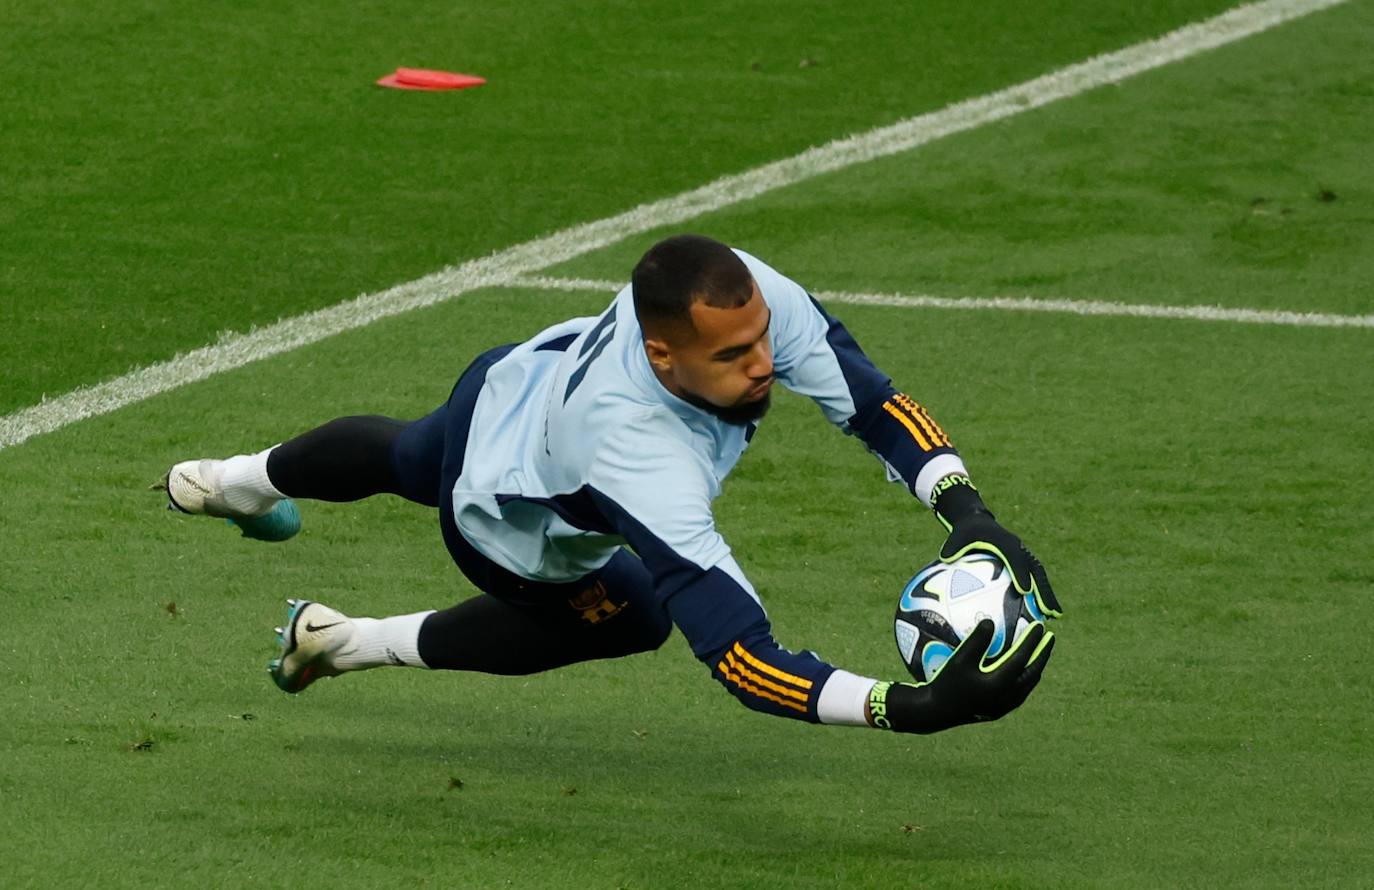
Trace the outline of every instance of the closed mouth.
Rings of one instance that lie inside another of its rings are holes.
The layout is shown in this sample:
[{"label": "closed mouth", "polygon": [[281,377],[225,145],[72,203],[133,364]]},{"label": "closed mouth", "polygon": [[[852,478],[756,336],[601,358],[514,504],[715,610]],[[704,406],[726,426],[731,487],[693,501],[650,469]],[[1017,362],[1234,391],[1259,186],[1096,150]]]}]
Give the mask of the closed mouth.
[{"label": "closed mouth", "polygon": [[770,377],[770,379],[750,390],[747,394],[747,400],[751,401],[755,401],[767,394],[771,388],[773,381]]}]

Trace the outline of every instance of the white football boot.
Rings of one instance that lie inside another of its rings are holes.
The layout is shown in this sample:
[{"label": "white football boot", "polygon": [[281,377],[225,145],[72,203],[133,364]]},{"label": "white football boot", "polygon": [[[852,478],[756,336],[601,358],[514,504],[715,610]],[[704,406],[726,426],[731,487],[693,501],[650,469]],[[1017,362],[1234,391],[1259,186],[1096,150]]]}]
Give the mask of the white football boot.
[{"label": "white football boot", "polygon": [[245,537],[274,542],[287,540],[299,532],[301,525],[299,510],[291,499],[259,498],[239,498],[247,503],[229,504],[222,486],[224,460],[202,459],[181,462],[173,466],[163,478],[163,485],[169,501],[168,508],[192,515],[205,515],[227,519],[231,525],[238,527]]},{"label": "white football boot", "polygon": [[355,624],[348,616],[317,602],[290,599],[286,626],[276,629],[281,655],[269,663],[269,672],[278,687],[287,693],[298,693],[319,678],[336,676],[344,672],[334,666],[332,656],[347,646],[354,635]]}]

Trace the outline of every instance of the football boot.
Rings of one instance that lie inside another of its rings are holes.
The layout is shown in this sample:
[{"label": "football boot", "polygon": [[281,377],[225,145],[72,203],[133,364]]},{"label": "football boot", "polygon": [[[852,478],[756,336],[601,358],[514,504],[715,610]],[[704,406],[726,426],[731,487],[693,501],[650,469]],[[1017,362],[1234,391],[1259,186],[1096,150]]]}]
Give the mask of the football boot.
[{"label": "football boot", "polygon": [[354,634],[354,623],[349,617],[320,603],[307,600],[288,599],[289,610],[286,625],[276,629],[280,655],[269,663],[269,671],[273,680],[279,688],[288,693],[298,693],[319,678],[336,676],[343,673],[332,664],[332,656],[348,644]]},{"label": "football boot", "polygon": [[223,460],[202,459],[182,462],[173,466],[163,478],[161,486],[167,494],[169,509],[193,515],[206,515],[225,519],[240,530],[245,537],[272,542],[284,541],[299,533],[301,526],[299,510],[291,499],[264,499],[258,510],[247,511],[230,506],[222,490]]}]

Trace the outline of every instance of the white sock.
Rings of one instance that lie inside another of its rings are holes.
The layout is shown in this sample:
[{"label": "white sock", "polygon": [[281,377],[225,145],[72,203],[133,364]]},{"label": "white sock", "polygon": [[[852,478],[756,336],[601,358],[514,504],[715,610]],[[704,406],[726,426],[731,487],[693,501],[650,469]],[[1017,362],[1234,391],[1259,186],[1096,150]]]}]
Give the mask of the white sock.
[{"label": "white sock", "polygon": [[285,496],[272,485],[267,473],[267,458],[272,449],[270,448],[253,455],[237,455],[224,461],[220,483],[226,503],[232,508],[252,516],[259,516],[267,513]]},{"label": "white sock", "polygon": [[380,619],[366,618],[353,618],[353,634],[347,645],[331,657],[332,666],[344,671],[365,669],[386,665],[427,667],[418,654],[418,638],[421,624],[434,610]]}]

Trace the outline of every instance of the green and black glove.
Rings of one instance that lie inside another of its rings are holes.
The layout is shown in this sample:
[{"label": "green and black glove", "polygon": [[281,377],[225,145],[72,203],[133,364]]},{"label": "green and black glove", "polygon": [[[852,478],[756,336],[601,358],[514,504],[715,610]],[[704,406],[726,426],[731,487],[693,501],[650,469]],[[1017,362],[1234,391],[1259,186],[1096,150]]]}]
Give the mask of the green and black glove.
[{"label": "green and black glove", "polygon": [[950,533],[940,552],[940,559],[947,563],[955,561],[972,552],[992,553],[1007,566],[1015,586],[1021,594],[1034,594],[1036,604],[1045,615],[1056,618],[1062,617],[1062,609],[1053,591],[1043,565],[1024,545],[1017,536],[1000,525],[985,504],[967,476],[955,474],[946,477],[936,484],[931,498],[936,515]]},{"label": "green and black glove", "polygon": [[984,664],[984,655],[994,635],[994,622],[984,619],[965,639],[930,681],[918,684],[878,682],[870,693],[868,705],[869,719],[873,726],[898,732],[928,734],[965,724],[997,720],[1022,704],[1038,683],[1053,650],[1054,636],[1041,621],[1034,623],[1009,651],[990,664]]}]

